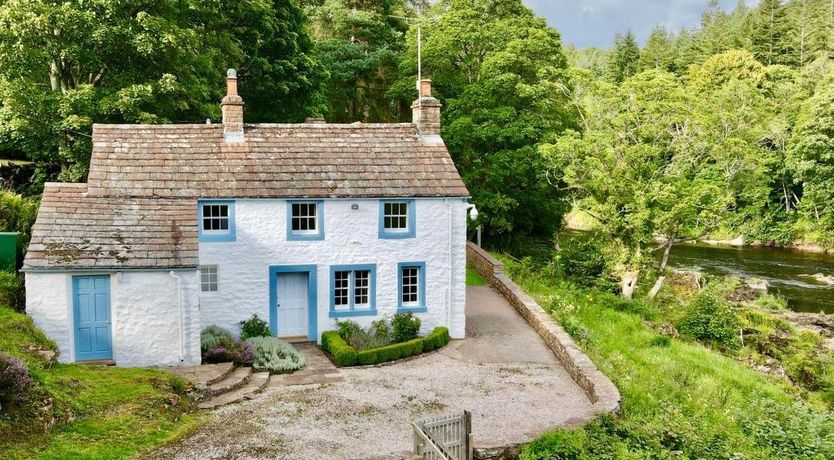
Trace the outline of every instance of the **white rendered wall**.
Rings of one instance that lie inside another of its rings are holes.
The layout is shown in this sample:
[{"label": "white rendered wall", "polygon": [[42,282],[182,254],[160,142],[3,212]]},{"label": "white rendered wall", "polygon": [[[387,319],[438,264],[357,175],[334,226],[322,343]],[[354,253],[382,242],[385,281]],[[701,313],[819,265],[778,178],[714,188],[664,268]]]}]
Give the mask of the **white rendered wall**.
[{"label": "white rendered wall", "polygon": [[[111,313],[113,360],[120,366],[134,366],[200,364],[200,350],[199,273],[194,270],[174,272],[173,276],[167,271],[99,273],[110,276]],[[58,344],[61,362],[74,362],[74,328],[72,302],[72,273],[44,273],[34,272],[26,274],[27,302],[27,312],[33,319],[36,325]]]},{"label": "white rendered wall", "polygon": [[[396,240],[380,239],[378,235],[379,199],[337,199],[324,201],[325,237],[324,241],[287,241],[287,205],[285,200],[269,200],[239,199],[235,201],[236,242],[201,242],[199,250],[200,265],[218,265],[218,291],[200,293],[202,326],[217,325],[235,332],[239,331],[238,322],[256,314],[269,321],[269,267],[275,265],[317,265],[317,327],[319,338],[323,331],[335,329],[335,319],[329,317],[330,303],[330,265],[376,264],[376,284],[377,316],[363,316],[348,318],[365,325],[385,315],[392,316],[397,310],[398,262],[426,262],[426,313],[417,313],[423,324],[423,334],[438,326],[448,326],[453,338],[463,338],[465,333],[465,277],[466,199],[449,199],[416,199],[416,238]],[[350,209],[355,204],[359,206],[357,210]]]}]

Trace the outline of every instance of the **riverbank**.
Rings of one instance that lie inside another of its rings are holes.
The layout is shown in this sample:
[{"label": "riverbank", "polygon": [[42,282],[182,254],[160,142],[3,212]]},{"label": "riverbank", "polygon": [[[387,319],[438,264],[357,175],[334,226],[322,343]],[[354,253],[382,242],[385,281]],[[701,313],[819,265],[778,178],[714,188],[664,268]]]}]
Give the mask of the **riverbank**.
[{"label": "riverbank", "polygon": [[[563,325],[599,368],[616,384],[622,395],[621,411],[617,415],[606,416],[578,430],[560,430],[546,435],[524,448],[521,460],[541,460],[553,458],[772,458],[834,458],[834,421],[823,398],[794,386],[785,378],[764,374],[735,358],[680,335],[667,314],[683,310],[664,310],[665,306],[640,299],[629,301],[594,288],[581,288],[540,268],[504,259],[508,273],[517,282]],[[666,295],[677,289],[689,289],[671,280]]]}]

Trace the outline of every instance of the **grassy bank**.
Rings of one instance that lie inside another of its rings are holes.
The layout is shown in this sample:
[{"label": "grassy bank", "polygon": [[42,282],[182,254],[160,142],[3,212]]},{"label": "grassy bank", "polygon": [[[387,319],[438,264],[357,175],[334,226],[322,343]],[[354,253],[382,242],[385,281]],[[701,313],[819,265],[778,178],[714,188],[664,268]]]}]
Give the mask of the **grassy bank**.
[{"label": "grassy bank", "polygon": [[758,373],[736,360],[699,344],[667,337],[653,330],[644,318],[656,316],[655,305],[644,302],[626,302],[613,295],[593,289],[585,289],[555,279],[525,265],[506,260],[508,273],[546,309],[551,312],[586,351],[596,364],[619,387],[623,399],[620,413],[602,418],[579,430],[554,432],[541,438],[524,449],[522,459],[576,459],[689,458],[733,459],[783,458],[788,459],[815,459],[834,458],[834,420],[827,414],[822,400],[784,381]]},{"label": "grassy bank", "polygon": [[5,406],[0,415],[0,458],[126,458],[148,450],[184,435],[199,425],[202,419],[185,395],[186,383],[165,371],[52,363],[37,350],[54,350],[54,345],[32,323],[29,317],[0,306],[0,351],[18,358],[26,364],[33,381],[24,400]]}]

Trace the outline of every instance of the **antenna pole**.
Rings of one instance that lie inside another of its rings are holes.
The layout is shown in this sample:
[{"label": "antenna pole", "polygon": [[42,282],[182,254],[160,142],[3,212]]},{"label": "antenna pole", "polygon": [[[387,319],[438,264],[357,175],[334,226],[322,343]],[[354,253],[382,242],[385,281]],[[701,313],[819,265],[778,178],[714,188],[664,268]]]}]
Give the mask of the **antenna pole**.
[{"label": "antenna pole", "polygon": [[417,13],[417,38],[418,68],[418,79],[416,84],[418,92],[418,105],[421,110],[422,108],[422,91],[421,87],[422,77],[422,33],[421,12],[421,8],[418,4]]}]

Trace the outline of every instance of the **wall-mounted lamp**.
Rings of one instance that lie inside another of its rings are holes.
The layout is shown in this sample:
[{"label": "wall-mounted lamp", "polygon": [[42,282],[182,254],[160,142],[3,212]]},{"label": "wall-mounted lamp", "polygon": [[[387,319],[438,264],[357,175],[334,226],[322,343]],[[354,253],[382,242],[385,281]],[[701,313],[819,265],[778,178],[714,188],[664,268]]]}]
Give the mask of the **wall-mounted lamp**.
[{"label": "wall-mounted lamp", "polygon": [[351,206],[351,209],[354,210],[354,211],[359,209],[359,205],[357,203],[353,203]]},{"label": "wall-mounted lamp", "polygon": [[478,219],[479,213],[475,205],[470,203],[467,207],[467,211],[469,212],[469,216],[472,221],[476,221]]}]

